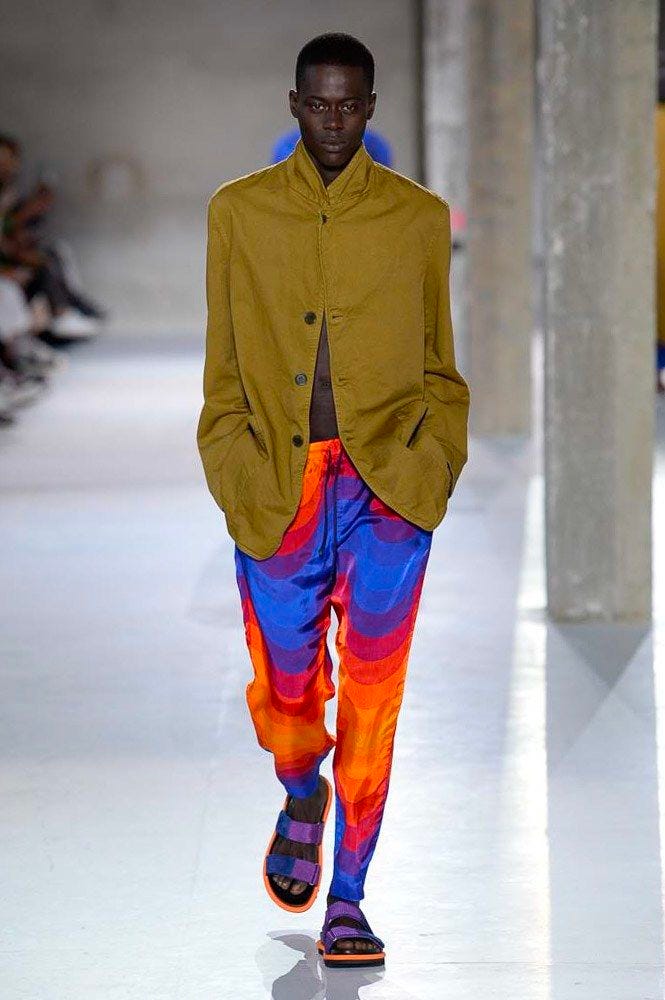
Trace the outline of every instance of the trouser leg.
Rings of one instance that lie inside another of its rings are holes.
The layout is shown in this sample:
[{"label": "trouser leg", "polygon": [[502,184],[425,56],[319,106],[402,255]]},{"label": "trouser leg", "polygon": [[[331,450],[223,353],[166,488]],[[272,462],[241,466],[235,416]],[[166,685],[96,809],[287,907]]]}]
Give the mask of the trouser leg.
[{"label": "trouser leg", "polygon": [[60,268],[50,259],[48,262],[36,269],[34,276],[26,287],[26,296],[29,301],[37,294],[44,294],[54,315],[63,312],[69,304],[69,298],[65,282]]},{"label": "trouser leg", "polygon": [[334,869],[330,892],[345,899],[363,899],[365,876],[377,842],[388,791],[397,720],[403,694],[407,663],[433,533],[402,518],[373,494],[360,477],[345,452],[341,452],[336,481],[336,577],[331,597],[339,622],[335,643],[339,657],[338,704],[335,751],[333,761],[336,795],[336,817]]},{"label": "trouser leg", "polygon": [[257,560],[235,547],[236,576],[240,594],[246,639],[254,675],[245,692],[259,744],[274,755],[275,772],[289,794],[304,798],[317,790],[319,766],[336,742],[325,726],[325,702],[336,693],[331,677],[332,663],[326,640],[330,622],[334,557],[329,530],[329,484],[328,480],[329,452],[327,442],[311,443],[303,476],[303,488],[297,513],[286,531],[278,551],[267,559]]}]

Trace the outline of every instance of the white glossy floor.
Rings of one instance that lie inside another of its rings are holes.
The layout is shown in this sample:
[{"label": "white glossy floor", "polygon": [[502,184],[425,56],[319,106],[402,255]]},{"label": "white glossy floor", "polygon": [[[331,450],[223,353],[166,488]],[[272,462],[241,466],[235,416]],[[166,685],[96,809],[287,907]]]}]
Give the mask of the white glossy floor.
[{"label": "white glossy floor", "polygon": [[[542,612],[541,487],[536,447],[475,442],[449,514],[435,534],[398,733],[389,804],[367,886],[366,913],[387,946],[387,968],[381,974],[325,970],[314,953],[324,902],[299,918],[279,910],[266,898],[259,874],[263,850],[283,797],[266,754],[256,746],[243,696],[249,672],[229,539],[204,485],[193,440],[199,404],[201,353],[196,343],[109,341],[72,350],[50,394],[0,435],[2,548],[1,789],[0,997],[7,1000],[419,1000],[646,1000],[663,996],[663,862],[665,838],[665,540],[660,526],[657,628],[548,625]],[[665,419],[661,411],[656,506],[665,511]]]}]

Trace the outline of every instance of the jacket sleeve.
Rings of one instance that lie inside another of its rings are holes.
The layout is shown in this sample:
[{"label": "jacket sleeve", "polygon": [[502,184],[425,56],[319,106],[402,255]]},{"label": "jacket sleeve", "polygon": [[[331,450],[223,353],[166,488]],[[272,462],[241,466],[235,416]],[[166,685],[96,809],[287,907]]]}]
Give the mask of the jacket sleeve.
[{"label": "jacket sleeve", "polygon": [[220,222],[213,196],[208,203],[207,215],[206,288],[207,314],[203,393],[204,401],[197,427],[197,442],[208,486],[217,504],[221,507],[221,479],[224,462],[235,441],[248,429],[247,416],[249,409],[240,376],[234,341],[229,295],[229,239]]},{"label": "jacket sleeve", "polygon": [[424,285],[425,313],[425,349],[424,372],[425,400],[429,406],[423,425],[439,446],[450,471],[451,479],[449,490],[451,496],[467,458],[467,441],[470,394],[468,385],[456,367],[451,315],[449,281],[452,243],[449,206],[444,202],[444,210],[428,249]]}]

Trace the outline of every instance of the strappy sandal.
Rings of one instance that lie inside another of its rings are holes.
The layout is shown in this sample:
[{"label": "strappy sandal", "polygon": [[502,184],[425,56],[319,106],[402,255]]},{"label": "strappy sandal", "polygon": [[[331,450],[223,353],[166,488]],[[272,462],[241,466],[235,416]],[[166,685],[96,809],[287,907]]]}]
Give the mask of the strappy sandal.
[{"label": "strappy sandal", "polygon": [[[329,967],[373,967],[385,965],[384,942],[372,932],[371,928],[359,906],[351,901],[342,900],[334,902],[327,907],[321,937],[317,944],[318,953],[323,956],[324,964]],[[343,938],[357,938],[370,941],[379,948],[380,952],[336,952],[332,950],[336,941]],[[338,918],[350,918],[362,925],[358,927],[343,923],[331,926]]]},{"label": "strappy sandal", "polygon": [[[320,776],[327,787],[327,798],[321,820],[315,823],[295,820],[286,812],[291,796],[287,795],[282,810],[279,814],[277,823],[264,857],[263,878],[266,890],[271,899],[280,907],[291,912],[299,913],[307,910],[313,905],[317,897],[321,880],[323,857],[322,843],[325,825],[331,807],[333,796],[332,788],[327,778]],[[271,853],[278,836],[303,844],[318,845],[317,862],[284,854]],[[281,888],[272,882],[269,875],[281,875],[309,884],[310,888],[297,895]],[[294,903],[297,898],[300,902]]]}]

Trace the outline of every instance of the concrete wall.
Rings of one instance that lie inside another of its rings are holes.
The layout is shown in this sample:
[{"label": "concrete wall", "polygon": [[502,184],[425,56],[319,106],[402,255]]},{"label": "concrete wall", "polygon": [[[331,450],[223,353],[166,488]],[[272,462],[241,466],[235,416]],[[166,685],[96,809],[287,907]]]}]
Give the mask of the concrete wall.
[{"label": "concrete wall", "polygon": [[345,0],[334,5],[334,18],[324,2],[237,0],[147,0],[142,5],[125,0],[67,0],[51,6],[32,0],[4,0],[0,69],[0,129],[14,133],[24,142],[29,166],[55,173],[62,196],[56,219],[58,232],[67,234],[78,253],[87,288],[112,308],[115,326],[122,329],[180,330],[200,328],[203,315],[204,202],[220,182],[266,164],[274,135],[296,124],[286,106],[298,50],[310,37],[327,30],[348,30],[369,45],[376,59],[378,103],[374,123],[394,145],[397,169],[414,177],[418,167],[415,5],[405,0],[372,0],[361,5]]}]

